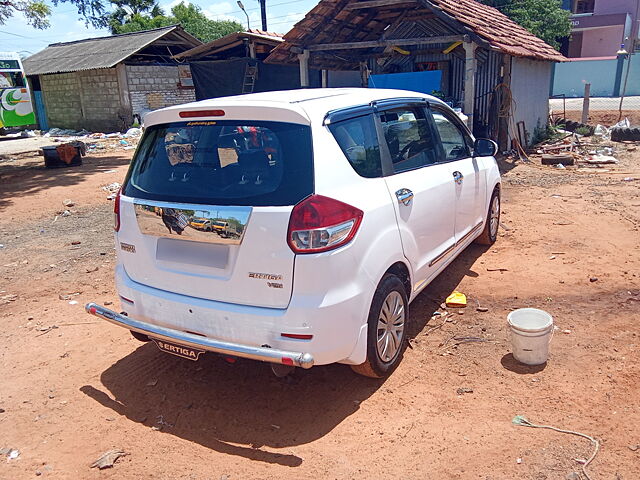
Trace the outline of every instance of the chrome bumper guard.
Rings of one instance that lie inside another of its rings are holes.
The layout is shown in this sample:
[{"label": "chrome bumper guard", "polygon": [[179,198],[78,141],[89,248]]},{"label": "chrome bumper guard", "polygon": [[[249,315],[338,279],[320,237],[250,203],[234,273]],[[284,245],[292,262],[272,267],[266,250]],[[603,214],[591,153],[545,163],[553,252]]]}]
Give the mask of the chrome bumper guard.
[{"label": "chrome bumper guard", "polygon": [[106,320],[114,324],[148,336],[152,339],[162,340],[191,348],[233,356],[272,363],[288,365],[309,369],[314,365],[314,357],[309,353],[295,352],[279,350],[266,347],[254,347],[216,340],[192,334],[139,321],[117,313],[96,303],[89,303],[84,307],[88,313]]}]

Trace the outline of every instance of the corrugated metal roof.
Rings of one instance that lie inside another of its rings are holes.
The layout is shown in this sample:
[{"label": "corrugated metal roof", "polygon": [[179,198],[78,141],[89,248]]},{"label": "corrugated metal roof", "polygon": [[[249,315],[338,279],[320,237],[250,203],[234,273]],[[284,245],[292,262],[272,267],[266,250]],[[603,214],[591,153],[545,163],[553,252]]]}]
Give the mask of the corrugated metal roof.
[{"label": "corrugated metal roof", "polygon": [[104,37],[86,39],[70,42],[52,44],[43,50],[25,59],[23,63],[26,74],[31,75],[70,72],[95,69],[111,68],[159,39],[164,37],[171,33],[177,33],[183,42],[187,42],[191,47],[201,45],[200,41],[186,32],[178,25],[144,31]]}]

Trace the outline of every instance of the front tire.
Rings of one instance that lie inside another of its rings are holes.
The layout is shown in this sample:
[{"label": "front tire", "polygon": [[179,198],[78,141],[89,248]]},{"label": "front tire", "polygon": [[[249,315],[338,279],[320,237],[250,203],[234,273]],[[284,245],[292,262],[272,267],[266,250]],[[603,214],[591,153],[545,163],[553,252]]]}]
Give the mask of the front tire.
[{"label": "front tire", "polygon": [[373,378],[381,378],[391,374],[401,361],[406,345],[408,300],[404,285],[398,277],[388,273],[382,279],[373,297],[368,319],[367,352],[367,359],[363,364],[350,366],[354,371],[361,375]]},{"label": "front tire", "polygon": [[493,245],[496,241],[499,227],[500,215],[500,192],[498,188],[496,188],[493,193],[490,202],[484,228],[481,234],[475,241],[476,243],[484,245]]}]

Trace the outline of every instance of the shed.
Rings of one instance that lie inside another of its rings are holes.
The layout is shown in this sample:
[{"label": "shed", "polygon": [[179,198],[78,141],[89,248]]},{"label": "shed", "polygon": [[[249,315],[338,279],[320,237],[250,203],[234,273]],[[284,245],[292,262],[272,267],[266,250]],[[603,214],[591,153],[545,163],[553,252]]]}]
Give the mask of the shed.
[{"label": "shed", "polygon": [[[265,64],[264,60],[274,48],[283,42],[283,34],[254,29],[241,32],[232,33],[223,37],[175,55],[174,59],[180,62],[188,62],[193,75],[196,97],[199,100],[240,94],[299,88],[300,84],[299,70],[296,66]],[[309,85],[320,86],[319,75],[317,71]]]},{"label": "shed", "polygon": [[44,123],[51,127],[105,131],[124,130],[132,124],[134,116],[140,116],[151,110],[196,100],[189,65],[181,65],[171,57],[203,43],[176,25],[151,30],[69,42],[53,44],[24,60],[24,68],[34,91],[41,91],[47,120],[40,119],[41,129]]},{"label": "shed", "polygon": [[[302,85],[306,85],[307,73],[310,67],[331,71],[360,71],[359,86],[374,86],[383,82],[385,86],[413,85],[413,89],[438,95],[465,113],[476,135],[489,136],[499,141],[502,148],[509,146],[509,139],[519,139],[524,144],[531,143],[536,129],[546,126],[548,119],[548,95],[553,63],[566,60],[559,52],[495,9],[473,0],[322,0],[284,36],[284,42],[275,48],[266,61],[270,63],[298,64],[301,72]],[[330,86],[330,75],[323,73],[323,85]]]}]

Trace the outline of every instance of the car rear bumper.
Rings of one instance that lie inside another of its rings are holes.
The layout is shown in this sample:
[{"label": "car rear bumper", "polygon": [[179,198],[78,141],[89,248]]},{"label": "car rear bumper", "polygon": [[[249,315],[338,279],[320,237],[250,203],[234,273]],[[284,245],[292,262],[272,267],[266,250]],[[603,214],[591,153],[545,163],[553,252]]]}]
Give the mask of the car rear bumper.
[{"label": "car rear bumper", "polygon": [[136,320],[127,316],[119,314],[95,303],[89,303],[84,307],[88,313],[104,319],[114,324],[146,335],[153,339],[157,339],[200,350],[272,363],[301,367],[307,369],[314,365],[314,357],[309,353],[287,351],[265,347],[258,347],[245,345],[217,340],[202,336],[186,333],[181,331]]}]

